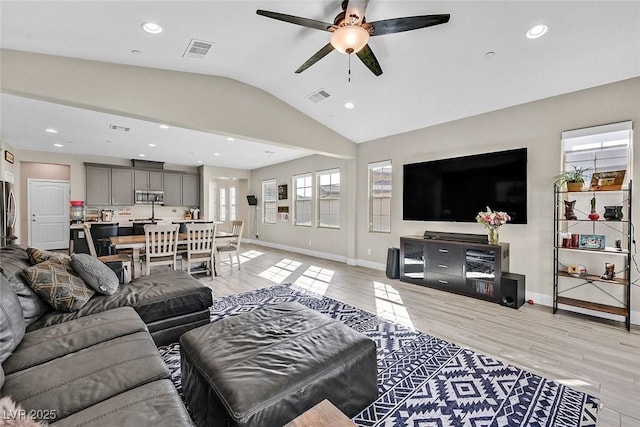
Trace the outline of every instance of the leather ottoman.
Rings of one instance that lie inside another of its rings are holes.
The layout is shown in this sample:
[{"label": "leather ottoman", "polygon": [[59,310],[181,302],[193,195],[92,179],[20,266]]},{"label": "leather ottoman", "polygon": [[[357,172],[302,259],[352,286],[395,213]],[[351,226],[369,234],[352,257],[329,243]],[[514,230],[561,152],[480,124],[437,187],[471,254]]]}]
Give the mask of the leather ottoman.
[{"label": "leather ottoman", "polygon": [[182,385],[185,399],[197,426],[282,426],[326,398],[349,417],[353,417],[377,398],[376,346],[372,340],[339,322],[297,303],[285,303],[230,317],[186,332],[180,339],[181,351]]}]

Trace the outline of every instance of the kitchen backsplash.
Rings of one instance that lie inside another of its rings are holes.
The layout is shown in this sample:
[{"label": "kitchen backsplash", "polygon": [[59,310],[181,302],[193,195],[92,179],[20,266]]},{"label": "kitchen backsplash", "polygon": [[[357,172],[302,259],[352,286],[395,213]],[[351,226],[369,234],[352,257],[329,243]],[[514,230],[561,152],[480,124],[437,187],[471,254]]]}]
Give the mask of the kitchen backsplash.
[{"label": "kitchen backsplash", "polygon": [[[85,213],[95,212],[99,215],[100,211],[107,209],[113,211],[112,221],[117,222],[126,222],[135,219],[146,219],[151,218],[152,213],[152,209],[151,205],[136,205],[128,207],[85,207]],[[170,222],[171,221],[181,220],[185,219],[185,213],[189,211],[190,207],[164,206],[155,206],[155,218],[161,220]],[[92,219],[88,217],[85,219],[89,220]]]}]

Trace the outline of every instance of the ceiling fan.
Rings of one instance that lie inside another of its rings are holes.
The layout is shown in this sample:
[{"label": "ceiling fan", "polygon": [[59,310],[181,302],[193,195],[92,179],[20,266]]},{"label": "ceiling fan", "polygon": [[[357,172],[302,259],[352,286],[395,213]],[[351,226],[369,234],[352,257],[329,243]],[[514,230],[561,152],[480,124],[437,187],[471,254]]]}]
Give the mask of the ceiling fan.
[{"label": "ceiling fan", "polygon": [[256,13],[262,16],[318,30],[332,32],[330,42],[313,55],[294,72],[299,74],[314,64],[335,49],[347,55],[355,53],[358,57],[371,72],[377,76],[382,75],[382,70],[378,61],[368,44],[369,37],[402,32],[447,23],[450,18],[450,14],[427,15],[387,19],[373,22],[366,22],[365,15],[368,0],[343,0],[342,5],[342,11],[335,18],[333,24],[311,19],[258,9]]}]

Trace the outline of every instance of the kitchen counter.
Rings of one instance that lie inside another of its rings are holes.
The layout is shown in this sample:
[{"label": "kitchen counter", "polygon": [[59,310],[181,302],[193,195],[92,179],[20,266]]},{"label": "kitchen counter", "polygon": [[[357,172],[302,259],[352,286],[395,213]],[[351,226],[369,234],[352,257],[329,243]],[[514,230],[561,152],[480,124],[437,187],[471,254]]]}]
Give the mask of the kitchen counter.
[{"label": "kitchen counter", "polygon": [[115,221],[110,222],[98,221],[86,221],[82,223],[71,223],[70,225],[70,229],[74,230],[75,229],[82,229],[84,224],[88,224],[90,228],[92,223],[93,224],[119,224],[119,222]]}]

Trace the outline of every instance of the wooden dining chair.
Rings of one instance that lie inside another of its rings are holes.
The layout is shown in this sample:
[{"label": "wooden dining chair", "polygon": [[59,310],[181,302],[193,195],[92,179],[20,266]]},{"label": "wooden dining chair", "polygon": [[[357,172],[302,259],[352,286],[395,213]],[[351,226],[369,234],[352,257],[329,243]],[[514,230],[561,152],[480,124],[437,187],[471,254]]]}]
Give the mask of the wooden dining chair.
[{"label": "wooden dining chair", "polygon": [[161,225],[155,224],[148,224],[144,226],[145,236],[145,251],[146,275],[150,275],[150,269],[152,265],[167,265],[171,266],[173,270],[177,270],[177,243],[179,226],[176,224]]},{"label": "wooden dining chair", "polygon": [[192,274],[191,264],[198,263],[207,267],[203,270],[195,271],[196,273],[207,272],[213,280],[215,273],[215,241],[216,225],[213,223],[189,223],[185,225],[187,237],[186,249],[186,253],[182,254],[182,266],[184,271],[184,265],[186,262],[188,274]]},{"label": "wooden dining chair", "polygon": [[224,239],[224,244],[216,247],[217,254],[226,253],[229,255],[230,265],[233,266],[233,255],[235,255],[238,263],[238,269],[240,269],[241,264],[239,256],[240,244],[241,242],[244,224],[242,220],[233,220],[232,223],[232,228],[231,232],[233,237],[228,239]]},{"label": "wooden dining chair", "polygon": [[119,254],[98,256],[92,236],[90,224],[83,224],[83,229],[90,255],[104,263],[117,262],[121,262],[124,269],[125,270],[124,283],[128,283],[134,275],[134,264],[130,255],[124,254]]}]

